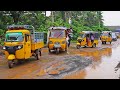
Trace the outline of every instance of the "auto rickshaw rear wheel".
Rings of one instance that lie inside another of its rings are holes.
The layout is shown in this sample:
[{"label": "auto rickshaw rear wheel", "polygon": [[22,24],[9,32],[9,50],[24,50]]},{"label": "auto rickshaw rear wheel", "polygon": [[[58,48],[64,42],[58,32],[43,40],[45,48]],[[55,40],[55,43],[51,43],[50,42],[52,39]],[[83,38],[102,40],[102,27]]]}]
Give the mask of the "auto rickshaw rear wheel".
[{"label": "auto rickshaw rear wheel", "polygon": [[92,48],[95,48],[96,46],[95,42],[92,46]]},{"label": "auto rickshaw rear wheel", "polygon": [[35,56],[38,61],[39,59],[39,50],[36,50],[35,52]]},{"label": "auto rickshaw rear wheel", "polygon": [[22,60],[18,60],[18,64],[22,64]]},{"label": "auto rickshaw rear wheel", "polygon": [[41,56],[42,55],[41,52],[41,48],[39,51],[39,55]]},{"label": "auto rickshaw rear wheel", "polygon": [[51,50],[49,48],[49,53],[51,53]]},{"label": "auto rickshaw rear wheel", "polygon": [[110,44],[112,43],[111,41]]},{"label": "auto rickshaw rear wheel", "polygon": [[11,61],[8,61],[8,66],[9,68],[13,68],[14,63],[11,59]]},{"label": "auto rickshaw rear wheel", "polygon": [[106,40],[104,43],[106,44]]},{"label": "auto rickshaw rear wheel", "polygon": [[102,43],[103,44],[104,44],[103,40]]}]

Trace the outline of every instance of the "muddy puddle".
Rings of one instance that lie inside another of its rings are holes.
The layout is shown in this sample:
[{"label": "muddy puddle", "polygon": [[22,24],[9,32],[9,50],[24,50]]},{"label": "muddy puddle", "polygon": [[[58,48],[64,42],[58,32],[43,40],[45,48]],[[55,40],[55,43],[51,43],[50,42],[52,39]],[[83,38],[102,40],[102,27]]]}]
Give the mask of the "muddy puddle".
[{"label": "muddy puddle", "polygon": [[[87,56],[91,56],[93,59],[93,60],[92,64],[87,67],[83,70],[80,71],[79,69],[76,73],[68,75],[62,78],[65,79],[119,79],[120,77],[120,70],[119,72],[120,65],[119,60],[120,62],[120,56],[119,54],[120,50],[120,46],[116,46],[118,47],[110,48],[106,48],[106,47],[101,49],[89,52],[86,52],[85,49],[80,51],[79,54],[85,57]],[[76,52],[77,54],[79,53],[77,52]]]}]

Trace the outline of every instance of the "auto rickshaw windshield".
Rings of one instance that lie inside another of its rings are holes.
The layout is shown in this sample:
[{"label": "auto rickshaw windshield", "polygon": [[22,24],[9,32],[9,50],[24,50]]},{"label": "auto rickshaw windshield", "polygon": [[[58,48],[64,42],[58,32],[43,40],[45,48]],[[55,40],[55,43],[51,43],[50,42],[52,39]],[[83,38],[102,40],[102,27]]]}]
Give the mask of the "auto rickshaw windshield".
[{"label": "auto rickshaw windshield", "polygon": [[85,34],[80,33],[79,36],[80,38],[84,38]]},{"label": "auto rickshaw windshield", "polygon": [[110,34],[106,33],[103,33],[102,36],[108,36]]},{"label": "auto rickshaw windshield", "polygon": [[8,42],[19,42],[23,41],[24,37],[23,39],[23,35],[22,32],[8,32],[10,33],[6,33],[5,37],[5,41]]},{"label": "auto rickshaw windshield", "polygon": [[64,38],[65,36],[65,31],[63,30],[51,30],[50,33],[50,37],[53,38]]}]

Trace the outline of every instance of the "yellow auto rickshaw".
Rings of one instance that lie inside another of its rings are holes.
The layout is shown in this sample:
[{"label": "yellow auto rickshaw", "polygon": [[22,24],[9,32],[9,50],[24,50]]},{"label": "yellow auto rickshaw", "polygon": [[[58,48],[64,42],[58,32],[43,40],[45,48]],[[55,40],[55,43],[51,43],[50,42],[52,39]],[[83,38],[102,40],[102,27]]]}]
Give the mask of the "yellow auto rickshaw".
[{"label": "yellow auto rickshaw", "polygon": [[8,30],[5,35],[5,40],[3,48],[7,61],[8,59],[8,64],[9,68],[12,68],[15,63],[16,59],[19,62],[23,61],[21,60],[26,60],[30,58],[31,56],[35,56],[36,59],[39,60],[39,58],[41,55],[41,48],[44,47],[44,42],[42,36],[43,38],[43,34],[39,32],[35,32],[34,27],[30,25],[10,25],[9,27],[8,25]]},{"label": "yellow auto rickshaw", "polygon": [[66,31],[67,33],[67,28],[65,27],[50,27],[48,31],[48,45],[49,53],[51,53],[53,49],[56,53],[57,55],[59,52],[60,51],[67,51],[67,46],[68,48],[67,42],[66,38],[67,40],[67,35]]},{"label": "yellow auto rickshaw", "polygon": [[109,42],[111,45],[112,41],[112,37],[111,33],[113,32],[110,31],[103,31],[101,36],[101,40],[102,44],[106,44],[106,42]]},{"label": "yellow auto rickshaw", "polygon": [[[98,32],[90,31],[82,31],[81,33],[80,31],[79,37],[77,39],[77,43],[76,48],[79,49],[81,47],[96,47],[98,45],[99,33]],[[94,36],[94,40],[92,42],[91,38],[91,34],[92,35]]]}]

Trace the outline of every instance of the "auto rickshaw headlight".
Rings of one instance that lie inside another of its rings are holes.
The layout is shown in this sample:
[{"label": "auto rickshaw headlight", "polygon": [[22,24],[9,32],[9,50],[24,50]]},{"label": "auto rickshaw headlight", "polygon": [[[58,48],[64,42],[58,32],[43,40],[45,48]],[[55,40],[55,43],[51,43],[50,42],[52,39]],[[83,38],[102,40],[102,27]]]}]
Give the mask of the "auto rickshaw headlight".
[{"label": "auto rickshaw headlight", "polygon": [[21,49],[23,48],[23,45],[20,45],[16,48]]},{"label": "auto rickshaw headlight", "polygon": [[53,42],[51,41],[49,41],[49,44],[53,44]]},{"label": "auto rickshaw headlight", "polygon": [[65,44],[67,42],[63,41],[62,40],[62,44]]},{"label": "auto rickshaw headlight", "polygon": [[7,48],[4,46],[3,49],[4,50]]}]

